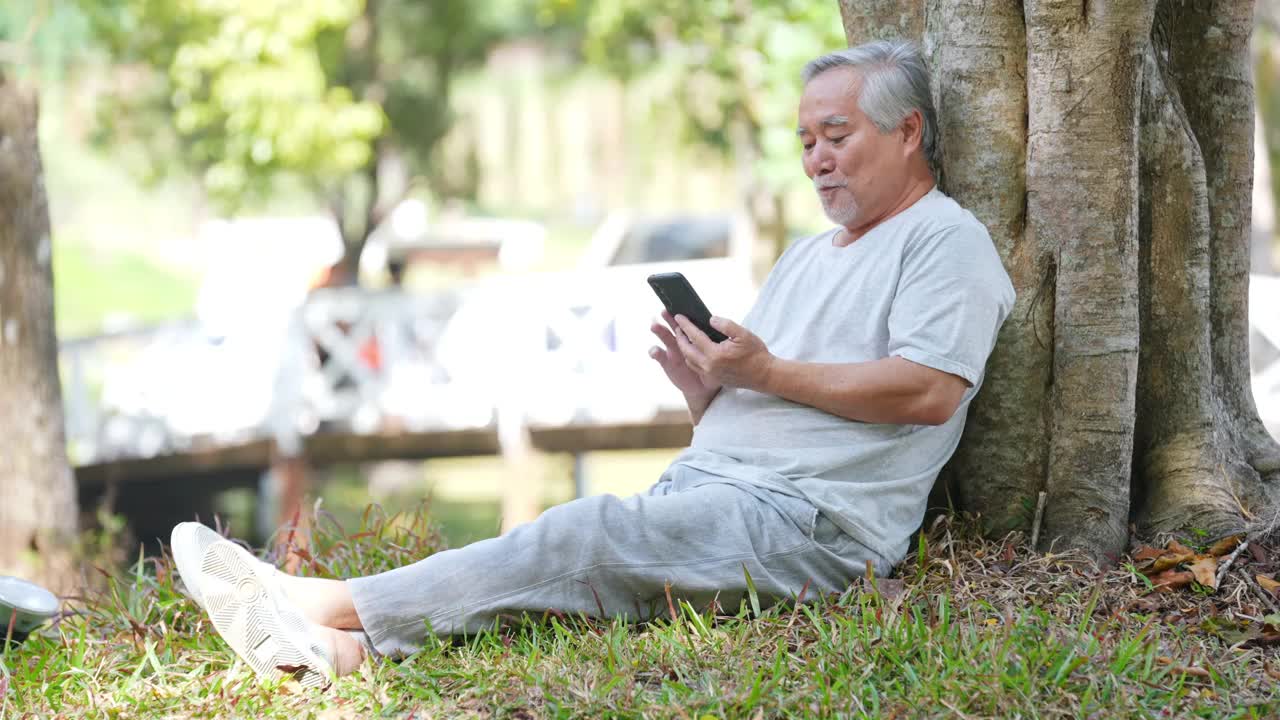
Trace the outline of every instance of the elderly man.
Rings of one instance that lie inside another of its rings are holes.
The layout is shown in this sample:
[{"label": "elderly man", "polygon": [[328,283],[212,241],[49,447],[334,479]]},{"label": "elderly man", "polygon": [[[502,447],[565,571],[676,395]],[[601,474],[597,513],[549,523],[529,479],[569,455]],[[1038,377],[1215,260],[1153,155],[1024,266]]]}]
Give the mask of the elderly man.
[{"label": "elderly man", "polygon": [[907,43],[874,43],[822,56],[806,65],[798,128],[804,168],[835,228],[793,244],[780,258],[742,324],[718,317],[711,324],[729,338],[717,344],[681,315],[652,326],[662,345],[649,352],[687,399],[695,429],[692,443],[646,493],[625,499],[598,495],[558,506],[506,535],[443,552],[394,571],[342,581],[292,577],[276,571],[201,525],[186,522],[174,529],[172,547],[181,576],[220,634],[258,673],[295,672],[304,684],[320,685],[355,668],[368,653],[404,654],[420,646],[428,633],[461,635],[491,626],[499,616],[556,610],[641,620],[665,607],[664,587],[699,606],[738,607],[749,575],[765,601],[842,591],[870,564],[883,575],[907,554],[909,535],[920,525],[931,484],[959,441],[967,405],[981,384],[986,360],[1015,294],[984,226],[938,189],[931,171],[939,151],[927,70],[917,48]]}]

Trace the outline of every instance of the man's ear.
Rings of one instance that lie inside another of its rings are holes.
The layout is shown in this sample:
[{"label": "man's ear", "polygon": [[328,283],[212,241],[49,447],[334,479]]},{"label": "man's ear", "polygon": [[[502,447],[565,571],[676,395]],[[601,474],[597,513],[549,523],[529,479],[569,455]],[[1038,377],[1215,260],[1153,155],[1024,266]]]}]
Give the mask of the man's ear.
[{"label": "man's ear", "polygon": [[913,110],[910,114],[904,118],[899,127],[903,135],[905,149],[909,152],[914,150],[923,146],[923,118],[920,110]]}]

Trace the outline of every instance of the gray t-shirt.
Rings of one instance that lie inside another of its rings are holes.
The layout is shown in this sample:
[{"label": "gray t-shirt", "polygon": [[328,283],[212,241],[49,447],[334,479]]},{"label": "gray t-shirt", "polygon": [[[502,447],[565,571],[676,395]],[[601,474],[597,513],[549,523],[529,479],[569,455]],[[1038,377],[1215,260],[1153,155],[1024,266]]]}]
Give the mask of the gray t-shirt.
[{"label": "gray t-shirt", "polygon": [[921,523],[931,485],[959,442],[969,402],[981,386],[984,366],[1000,327],[1014,304],[1015,291],[983,224],[937,188],[846,247],[832,245],[838,228],[793,243],[776,263],[742,325],[760,336],[774,356],[814,363],[855,363],[897,356],[962,377],[971,384],[953,418],[939,426],[875,424],[849,420],[806,405],[746,389],[723,387],[695,428],[691,446],[675,460],[668,474],[683,466],[717,477],[807,499],[835,524],[893,565],[907,554],[909,536]]}]

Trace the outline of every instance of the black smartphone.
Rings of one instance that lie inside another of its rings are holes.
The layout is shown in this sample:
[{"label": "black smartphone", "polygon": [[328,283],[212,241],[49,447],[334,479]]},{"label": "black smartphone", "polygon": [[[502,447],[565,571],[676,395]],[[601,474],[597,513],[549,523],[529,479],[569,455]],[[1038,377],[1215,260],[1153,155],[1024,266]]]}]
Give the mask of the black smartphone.
[{"label": "black smartphone", "polygon": [[711,313],[685,277],[678,272],[651,274],[647,280],[667,310],[673,317],[678,314],[686,316],[713,341],[719,343],[728,337],[710,325]]}]

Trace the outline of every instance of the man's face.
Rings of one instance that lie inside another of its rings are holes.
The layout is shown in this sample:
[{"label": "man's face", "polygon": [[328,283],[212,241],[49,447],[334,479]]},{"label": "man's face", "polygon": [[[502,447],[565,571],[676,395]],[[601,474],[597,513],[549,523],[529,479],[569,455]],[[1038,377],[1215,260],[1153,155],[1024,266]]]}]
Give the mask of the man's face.
[{"label": "man's face", "polygon": [[806,85],[800,104],[798,133],[803,147],[803,162],[805,173],[814,183],[825,212],[832,221],[849,228],[855,228],[875,220],[892,205],[907,180],[909,152],[901,129],[882,134],[857,104],[862,82],[859,73],[852,68],[837,68],[818,75]]}]

